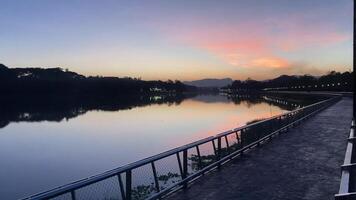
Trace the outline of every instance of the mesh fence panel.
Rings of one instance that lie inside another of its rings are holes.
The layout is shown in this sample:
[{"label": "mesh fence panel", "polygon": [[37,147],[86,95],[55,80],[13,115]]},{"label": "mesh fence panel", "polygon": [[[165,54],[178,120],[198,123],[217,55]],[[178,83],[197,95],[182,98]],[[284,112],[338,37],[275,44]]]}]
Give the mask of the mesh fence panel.
[{"label": "mesh fence panel", "polygon": [[238,148],[238,144],[237,135],[234,131],[234,133],[228,135],[227,138],[229,145],[229,151],[232,152],[236,151]]},{"label": "mesh fence panel", "polygon": [[158,180],[161,191],[162,190],[166,188],[171,186],[181,180],[182,180],[181,176],[178,162],[176,154],[167,157],[159,160],[155,162]]},{"label": "mesh fence panel", "polygon": [[288,123],[288,118],[285,116],[281,116],[280,119],[281,119],[282,127],[286,126]]},{"label": "mesh fence panel", "polygon": [[121,200],[121,193],[120,191],[118,177],[116,176],[112,176],[114,177],[111,177],[93,184],[86,186],[75,191],[76,196],[76,200]]},{"label": "mesh fence panel", "polygon": [[156,192],[154,177],[151,163],[150,163],[134,169],[132,171],[132,185],[131,196],[133,200],[141,200],[146,198],[150,196]]},{"label": "mesh fence panel", "polygon": [[296,115],[293,111],[292,113],[290,113],[289,117],[290,119],[289,118],[290,123],[294,122],[296,119]]},{"label": "mesh fence panel", "polygon": [[225,137],[221,137],[220,140],[221,138],[221,152],[220,152],[221,154],[220,157],[221,155],[220,159],[221,158],[229,154],[228,143],[226,142],[228,142]]},{"label": "mesh fence panel", "polygon": [[262,122],[260,125],[260,129],[258,133],[258,137],[260,137],[257,139],[260,139],[269,134],[272,133],[271,121],[264,121],[266,122]]},{"label": "mesh fence panel", "polygon": [[243,147],[244,146],[246,146],[250,144],[254,141],[255,135],[254,136],[255,130],[257,128],[253,127],[247,127],[249,128],[245,128],[242,134]]},{"label": "mesh fence panel", "polygon": [[200,169],[196,168],[198,167],[198,161],[197,163],[198,159],[197,161],[198,156],[197,149],[195,148],[192,148],[188,149],[188,177],[191,173],[192,174],[198,171]]},{"label": "mesh fence panel", "polygon": [[201,158],[201,168],[203,168],[209,165],[215,161],[216,160],[215,151],[214,153],[214,148],[211,142],[209,142],[199,145],[199,147]]},{"label": "mesh fence panel", "polygon": [[126,194],[126,183],[125,185],[126,179],[126,173],[122,172],[124,173],[121,173],[120,175],[122,182],[122,186],[123,188],[122,189],[124,194]]}]

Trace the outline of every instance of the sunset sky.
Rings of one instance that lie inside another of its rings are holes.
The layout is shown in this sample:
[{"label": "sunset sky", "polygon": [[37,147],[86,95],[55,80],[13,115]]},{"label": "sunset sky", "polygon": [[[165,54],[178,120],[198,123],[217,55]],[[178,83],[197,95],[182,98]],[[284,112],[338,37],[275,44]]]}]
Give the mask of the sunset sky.
[{"label": "sunset sky", "polygon": [[147,80],[156,79],[171,79],[190,80],[204,78],[219,78],[230,77],[234,79],[245,79],[249,77],[257,80],[272,78],[282,74],[308,74],[319,75],[331,70],[346,71],[351,70],[352,60],[352,0],[176,0],[129,0],[125,1],[113,0],[30,0],[0,0],[0,63],[13,67],[61,67],[87,75],[122,76],[140,77]]}]

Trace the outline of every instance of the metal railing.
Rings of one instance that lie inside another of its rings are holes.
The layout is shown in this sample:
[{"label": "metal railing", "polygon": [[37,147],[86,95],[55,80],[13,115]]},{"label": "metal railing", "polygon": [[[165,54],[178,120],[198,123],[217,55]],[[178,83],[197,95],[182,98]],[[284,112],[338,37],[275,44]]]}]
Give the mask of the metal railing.
[{"label": "metal railing", "polygon": [[267,141],[277,134],[281,133],[298,124],[305,119],[336,102],[342,97],[336,96],[326,100],[273,117],[251,124],[234,129],[170,150],[148,158],[111,170],[101,174],[84,179],[38,194],[25,198],[26,200],[39,199],[70,199],[74,200],[81,199],[131,200],[146,199],[159,199],[180,189],[185,188],[196,179],[201,176],[214,169],[219,169],[221,165],[238,156],[242,156],[244,152]]},{"label": "metal railing", "polygon": [[344,163],[341,167],[341,176],[339,193],[335,195],[335,199],[338,200],[345,200],[356,199],[355,180],[356,176],[356,148],[354,142],[356,141],[355,130],[355,123],[354,119],[353,119],[350,130],[345,156]]}]

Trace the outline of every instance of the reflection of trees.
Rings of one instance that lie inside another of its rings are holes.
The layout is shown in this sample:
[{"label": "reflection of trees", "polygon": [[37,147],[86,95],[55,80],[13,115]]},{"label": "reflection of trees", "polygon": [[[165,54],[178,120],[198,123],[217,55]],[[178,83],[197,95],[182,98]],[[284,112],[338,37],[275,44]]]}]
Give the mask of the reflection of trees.
[{"label": "reflection of trees", "polygon": [[179,81],[144,81],[140,79],[127,77],[122,78],[114,77],[88,77],[66,70],[59,68],[9,68],[4,65],[0,64],[0,94],[2,94],[2,99],[0,99],[0,127],[3,127],[10,122],[15,121],[40,121],[44,120],[55,121],[59,121],[72,118],[91,110],[101,110],[114,111],[152,104],[159,104],[166,103],[170,105],[175,104],[179,104],[185,97],[187,92],[195,92],[198,88],[191,86],[185,85]]},{"label": "reflection of trees", "polygon": [[92,110],[115,111],[130,109],[137,107],[145,106],[155,104],[159,104],[178,105],[186,98],[193,96],[193,94],[182,94],[168,94],[156,96],[142,95],[132,95],[108,97],[106,96],[72,96],[68,97],[54,96],[29,96],[25,99],[21,96],[14,96],[0,99],[0,129],[6,126],[11,122],[18,122],[25,121],[29,122],[48,121],[52,121],[59,122],[65,119],[67,120],[78,116]]},{"label": "reflection of trees", "polygon": [[236,94],[238,95],[232,95],[228,96],[228,100],[229,98],[234,104],[239,105],[242,103],[246,103],[249,106],[256,104],[261,103],[263,100],[259,94],[246,94],[240,95]]},{"label": "reflection of trees", "polygon": [[9,123],[9,121],[0,121],[0,128],[2,128],[6,127]]}]

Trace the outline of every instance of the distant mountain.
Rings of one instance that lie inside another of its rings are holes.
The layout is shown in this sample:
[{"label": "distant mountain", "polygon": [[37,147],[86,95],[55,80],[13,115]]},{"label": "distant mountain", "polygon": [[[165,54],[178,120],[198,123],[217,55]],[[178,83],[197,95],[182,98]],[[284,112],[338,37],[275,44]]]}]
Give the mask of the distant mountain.
[{"label": "distant mountain", "polygon": [[217,79],[213,79],[207,78],[209,79],[204,79],[192,81],[187,81],[183,82],[184,84],[193,86],[198,87],[216,87],[221,88],[219,87],[224,87],[232,83],[232,79],[231,78]]}]

